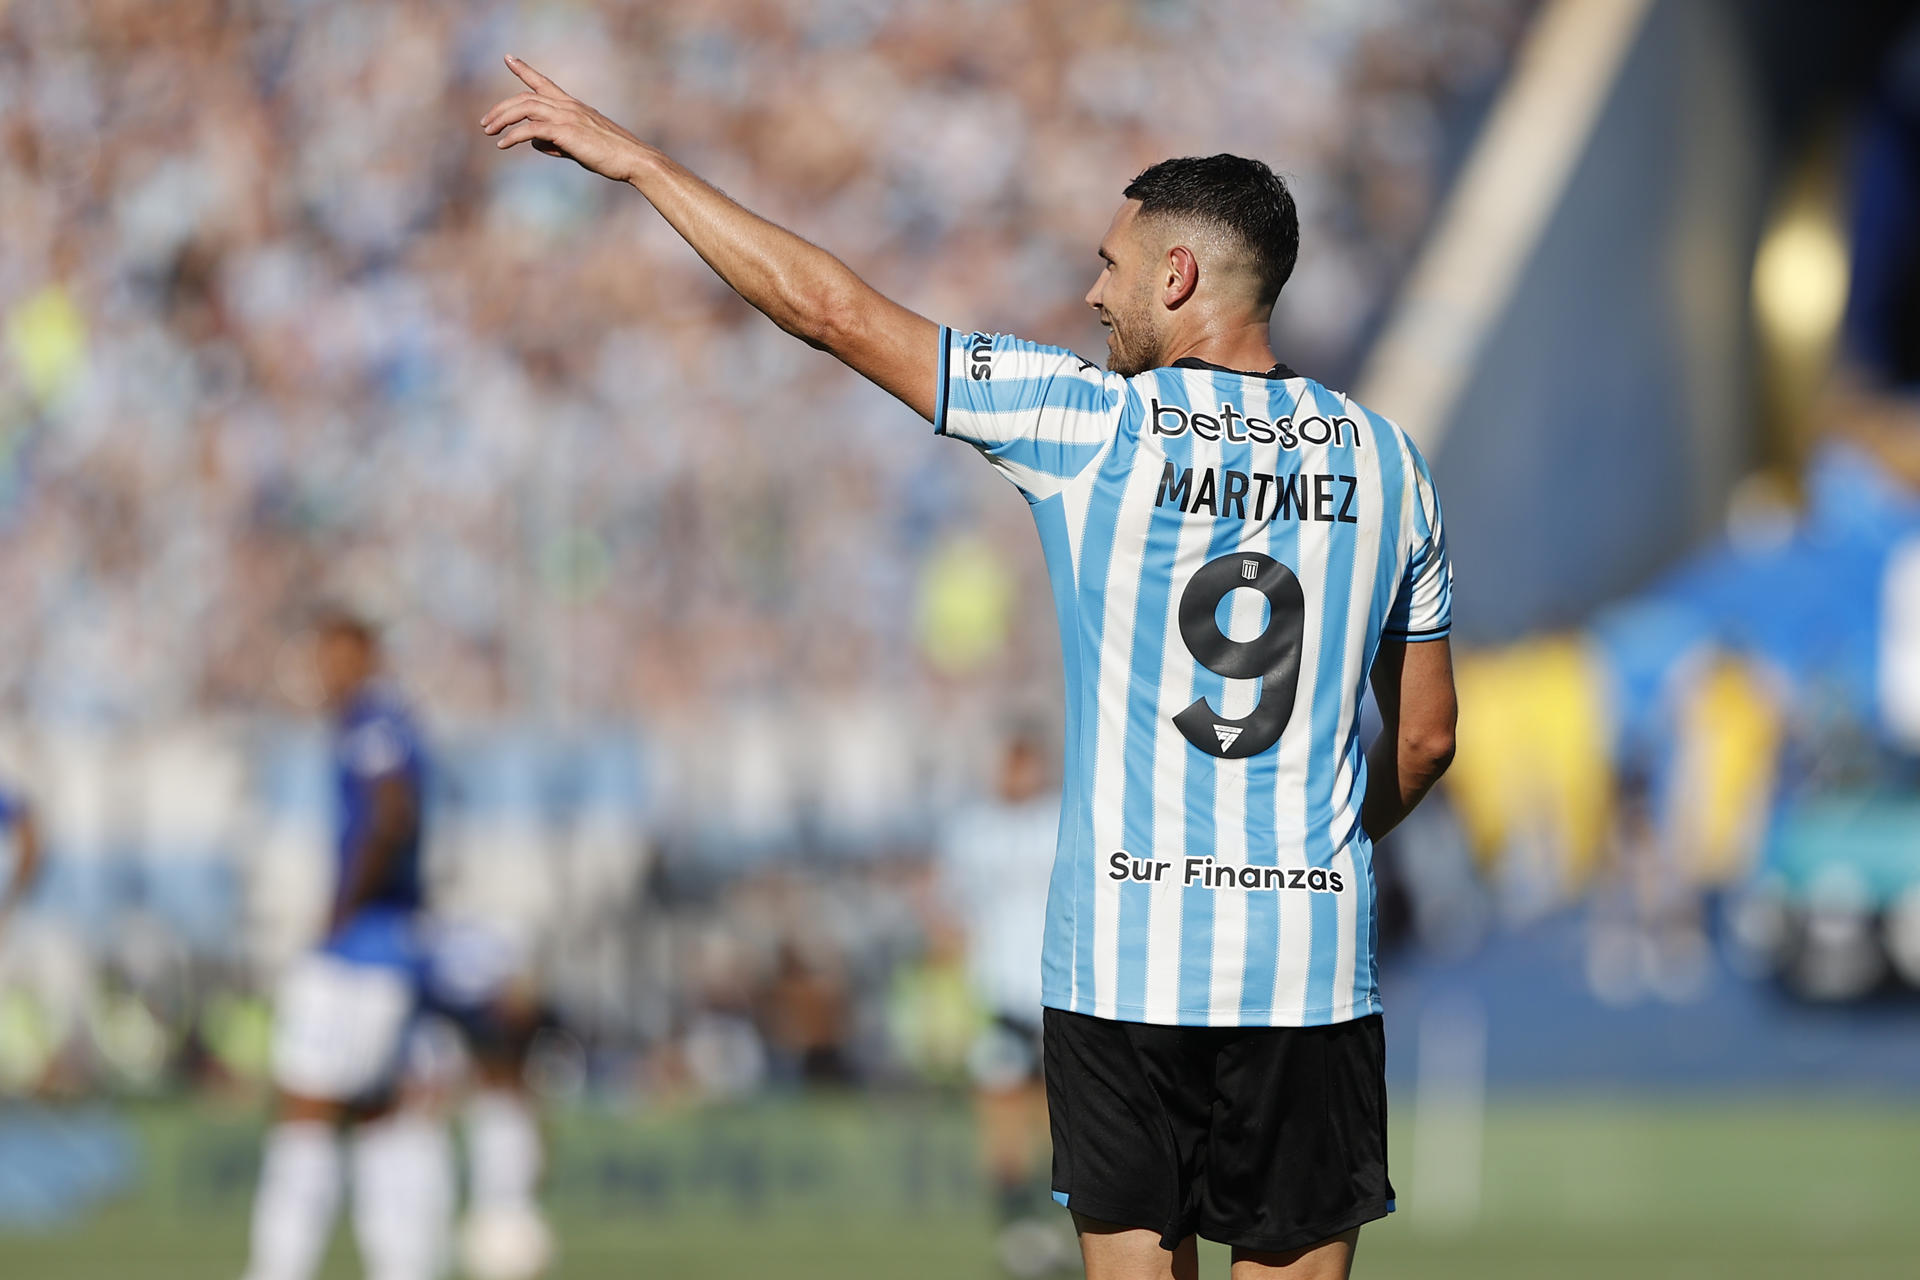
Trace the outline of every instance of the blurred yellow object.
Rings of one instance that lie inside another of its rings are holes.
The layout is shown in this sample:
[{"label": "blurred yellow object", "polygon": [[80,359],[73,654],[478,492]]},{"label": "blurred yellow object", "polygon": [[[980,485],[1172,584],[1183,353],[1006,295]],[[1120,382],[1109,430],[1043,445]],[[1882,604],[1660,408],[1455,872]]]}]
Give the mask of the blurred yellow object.
[{"label": "blurred yellow object", "polygon": [[16,305],[6,319],[6,337],[9,354],[33,398],[44,404],[58,398],[82,371],[86,357],[87,335],[86,321],[66,290],[58,285],[48,285]]},{"label": "blurred yellow object", "polygon": [[1608,747],[1610,737],[1600,665],[1586,645],[1570,638],[1548,638],[1459,659],[1456,676],[1460,707],[1456,757],[1446,781],[1475,854],[1484,863],[1492,862],[1517,839],[1541,836],[1564,857],[1563,887],[1575,887],[1592,872],[1612,820],[1613,779]]},{"label": "blurred yellow object", "polygon": [[970,537],[956,537],[945,542],[924,564],[917,617],[921,648],[933,667],[948,674],[962,674],[976,669],[995,657],[1006,643],[1016,588],[1008,572],[984,541]]},{"label": "blurred yellow object", "polygon": [[271,1008],[267,1001],[256,995],[215,994],[204,1003],[200,1018],[202,1037],[216,1061],[236,1079],[254,1083],[267,1081],[269,1071],[272,1025]]},{"label": "blurred yellow object", "polygon": [[965,1080],[967,1056],[986,1019],[963,964],[955,957],[935,957],[900,969],[893,980],[889,1003],[889,1029],[898,1055],[921,1079],[940,1084],[955,1084]]},{"label": "blurred yellow object", "polygon": [[1778,705],[1749,663],[1722,657],[1695,683],[1680,709],[1679,746],[1669,838],[1695,880],[1709,884],[1725,884],[1745,872],[1758,848],[1774,783],[1783,727]]},{"label": "blurred yellow object", "polygon": [[44,1008],[28,993],[17,989],[0,990],[0,1096],[29,1092],[45,1075],[58,1049],[53,1021]]},{"label": "blurred yellow object", "polygon": [[1782,340],[1801,345],[1829,343],[1839,326],[1847,303],[1849,283],[1848,247],[1837,223],[1813,209],[1797,208],[1767,231],[1756,256],[1752,283],[1754,303],[1762,324],[1777,333]]}]

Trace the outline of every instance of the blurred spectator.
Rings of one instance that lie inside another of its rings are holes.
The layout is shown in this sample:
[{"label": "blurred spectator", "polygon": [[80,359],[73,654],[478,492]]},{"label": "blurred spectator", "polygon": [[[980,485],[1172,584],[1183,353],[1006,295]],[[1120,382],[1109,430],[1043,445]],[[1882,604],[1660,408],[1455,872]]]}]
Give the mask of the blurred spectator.
[{"label": "blurred spectator", "polygon": [[[0,11],[0,142],[9,176],[0,196],[0,595],[0,704],[44,717],[136,721],[188,710],[297,702],[281,636],[323,566],[358,598],[394,603],[397,674],[445,716],[708,712],[815,690],[883,689],[894,707],[934,670],[971,693],[1002,697],[994,654],[1046,654],[1045,610],[1007,609],[1005,573],[956,598],[993,561],[1024,566],[1027,598],[1043,598],[1015,507],[972,513],[992,488],[956,458],[933,462],[916,428],[832,363],[797,349],[717,287],[643,206],[557,167],[498,160],[471,125],[502,84],[496,55],[510,43],[784,220],[854,254],[878,282],[934,316],[1074,343],[1095,333],[1078,301],[1097,234],[1121,185],[1169,153],[1241,149],[1296,172],[1311,244],[1281,320],[1290,361],[1323,376],[1341,375],[1434,204],[1449,108],[1493,82],[1527,6],[1523,0],[1405,0],[1360,6],[1103,0],[977,4],[965,23],[939,5],[695,0],[532,8],[435,0],[267,6],[23,0]],[[1158,58],[1176,37],[1187,83],[1233,82],[1233,94],[1162,94]],[[972,631],[917,635],[916,617],[960,610]],[[975,529],[962,574],[944,529]]]},{"label": "blurred spectator", "polygon": [[[628,0],[564,7],[429,0],[328,0],[295,6],[16,0],[0,14],[0,723],[46,774],[62,911],[32,950],[44,998],[17,971],[0,983],[0,1060],[84,1082],[97,1058],[153,1068],[200,1009],[204,1047],[238,1078],[263,1072],[263,1013],[240,993],[298,947],[326,853],[314,746],[279,719],[316,701],[290,626],[320,590],[389,617],[392,666],[460,756],[484,729],[523,746],[539,726],[610,722],[619,749],[530,745],[510,769],[525,785],[428,799],[459,812],[437,857],[461,904],[503,910],[553,942],[552,975],[564,1015],[615,1040],[668,1042],[661,1078],[727,1097],[781,1075],[874,1078],[905,1064],[952,1077],[977,1025],[954,936],[927,948],[917,925],[923,866],[907,854],[969,781],[952,763],[1006,718],[1056,706],[1054,625],[1021,508],[835,363],[798,349],[716,284],[647,207],[558,166],[500,161],[473,126],[503,86],[498,53],[520,50],[772,214],[848,253],[881,285],[932,316],[1087,347],[1099,332],[1079,300],[1116,193],[1143,166],[1171,154],[1237,150],[1269,158],[1294,179],[1311,248],[1282,308],[1280,339],[1295,366],[1342,380],[1432,211],[1459,121],[1497,80],[1531,0],[1378,0],[1370,5],[976,0],[962,23],[944,6],[845,0]],[[624,758],[635,722],[648,734],[652,829],[675,854],[739,874],[636,941],[641,803]],[[163,985],[130,961],[106,997],[80,929],[111,935],[131,910],[192,943],[194,971],[170,951]],[[236,910],[203,869],[240,868],[250,929],[222,928]],[[858,857],[784,876],[744,864],[821,851]],[[1233,83],[1232,94],[1161,92],[1172,39],[1188,84]],[[889,1041],[889,1001],[907,994],[915,1035]],[[159,742],[179,732],[199,750],[164,768]],[[565,796],[541,771],[588,779]]]}]

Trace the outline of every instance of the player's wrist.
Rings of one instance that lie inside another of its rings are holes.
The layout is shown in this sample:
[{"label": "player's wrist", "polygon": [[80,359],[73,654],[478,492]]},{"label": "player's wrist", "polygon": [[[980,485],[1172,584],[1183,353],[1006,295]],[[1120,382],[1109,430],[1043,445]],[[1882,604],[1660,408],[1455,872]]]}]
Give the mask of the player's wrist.
[{"label": "player's wrist", "polygon": [[665,167],[666,157],[663,151],[635,138],[629,145],[628,152],[624,159],[622,181],[647,195],[648,184],[659,177]]}]

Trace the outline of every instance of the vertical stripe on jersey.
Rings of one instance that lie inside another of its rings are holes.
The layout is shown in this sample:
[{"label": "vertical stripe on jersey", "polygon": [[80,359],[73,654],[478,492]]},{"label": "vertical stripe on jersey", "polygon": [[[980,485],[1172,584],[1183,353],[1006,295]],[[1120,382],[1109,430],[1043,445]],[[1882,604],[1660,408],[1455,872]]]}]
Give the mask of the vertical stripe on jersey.
[{"label": "vertical stripe on jersey", "polygon": [[[1145,529],[1135,591],[1132,656],[1127,687],[1125,735],[1130,748],[1125,763],[1125,796],[1122,822],[1126,849],[1135,858],[1164,858],[1168,851],[1159,848],[1155,822],[1156,783],[1160,764],[1161,693],[1168,660],[1168,645],[1173,644],[1175,670],[1184,651],[1171,621],[1171,583],[1179,575],[1180,547],[1185,519],[1178,509],[1159,507],[1144,490],[1148,484],[1158,487],[1150,466],[1138,468],[1135,481],[1146,481],[1137,499],[1145,514]],[[1156,885],[1126,881],[1120,885],[1120,933],[1113,998],[1118,1006],[1139,1016],[1147,1007],[1148,970]],[[1179,371],[1163,370],[1155,374],[1163,399],[1185,403]],[[1161,919],[1161,927],[1175,927],[1172,921]],[[1166,763],[1177,768],[1177,758]]]},{"label": "vertical stripe on jersey", "polygon": [[1111,1016],[1111,1009],[1102,1010],[1098,969],[1104,956],[1101,920],[1107,905],[1102,890],[1103,858],[1122,846],[1112,822],[1124,787],[1125,725],[1109,725],[1100,692],[1113,670],[1126,670],[1132,638],[1124,631],[1131,617],[1108,618],[1108,590],[1123,499],[1133,478],[1133,457],[1138,441],[1122,425],[1108,458],[1094,469],[1092,492],[1088,503],[1077,572],[1078,604],[1086,642],[1087,684],[1082,691],[1068,691],[1085,699],[1083,711],[1092,720],[1082,731],[1091,745],[1090,856],[1074,872],[1074,978],[1071,1003],[1076,1010]]},{"label": "vertical stripe on jersey", "polygon": [[[1339,526],[1330,524],[1316,528],[1324,560],[1318,576],[1323,592],[1311,714],[1312,740],[1323,747],[1308,758],[1305,797],[1307,860],[1310,866],[1333,867],[1337,849],[1332,828],[1335,817],[1335,788],[1351,718],[1345,706],[1356,694],[1349,666],[1348,620],[1355,549],[1353,538],[1332,536]],[[1322,1020],[1342,1002],[1335,983],[1342,976],[1338,962],[1341,929],[1353,929],[1352,915],[1343,909],[1341,894],[1312,893],[1312,932],[1303,1017]],[[1339,414],[1341,405],[1315,384],[1315,410],[1329,419]],[[1331,445],[1316,451],[1316,467],[1332,470],[1335,454]]]},{"label": "vertical stripe on jersey", "polygon": [[[1296,708],[1277,747],[1247,760],[1245,774],[1244,826],[1247,862],[1257,865],[1282,865],[1279,823],[1281,759],[1305,751],[1305,726],[1300,720],[1301,696],[1312,689],[1311,673],[1303,668],[1296,691]],[[1241,989],[1238,1003],[1241,1023],[1253,1025],[1274,1020],[1281,940],[1281,905],[1290,895],[1282,891],[1244,894],[1244,939]],[[1267,528],[1267,553],[1300,575],[1298,521],[1271,520]],[[1266,417],[1270,422],[1292,413],[1298,397],[1297,382],[1274,382],[1269,387]],[[1295,459],[1275,448],[1275,472],[1285,474]]]},{"label": "vertical stripe on jersey", "polygon": [[[1162,636],[1162,673],[1155,690],[1155,728],[1158,745],[1153,765],[1155,858],[1168,863],[1167,879],[1151,885],[1145,1001],[1148,1022],[1180,1021],[1196,942],[1204,947],[1210,939],[1210,916],[1195,917],[1180,877],[1186,854],[1207,851],[1191,834],[1193,809],[1188,801],[1193,770],[1212,763],[1176,732],[1169,732],[1172,720],[1192,699],[1194,660],[1179,629],[1178,604],[1181,593],[1207,555],[1217,523],[1185,518],[1170,510],[1179,540],[1166,580],[1167,600]],[[1191,459],[1197,466],[1209,459],[1214,447],[1194,441]],[[1196,965],[1204,976],[1207,959],[1203,950]]]},{"label": "vertical stripe on jersey", "polygon": [[1112,494],[1102,493],[1095,501],[1116,506],[1097,608],[1102,618],[1099,660],[1103,686],[1117,677],[1130,699],[1097,698],[1094,893],[1090,999],[1096,1016],[1115,1017],[1122,999],[1141,996],[1138,990],[1122,992],[1121,974],[1129,969],[1142,977],[1148,924],[1144,886],[1110,879],[1104,860],[1119,850],[1144,858],[1152,855],[1150,818],[1152,739],[1140,740],[1130,704],[1143,650],[1158,650],[1158,634],[1139,628],[1139,605],[1155,512],[1150,493],[1157,479],[1149,465],[1134,465],[1137,440],[1129,442],[1127,462],[1114,470]]},{"label": "vertical stripe on jersey", "polygon": [[1086,687],[1072,568],[1073,549],[1063,497],[1058,495],[1033,504],[1030,508],[1041,543],[1054,598],[1063,658],[1063,679],[1066,692],[1061,807],[1057,848],[1048,891],[1049,901],[1042,956],[1043,987],[1049,990],[1071,990],[1074,955],[1074,933],[1079,925],[1073,871],[1094,859],[1087,819],[1089,798],[1085,793],[1086,753],[1084,742],[1086,712],[1079,692]]},{"label": "vertical stripe on jersey", "polygon": [[[1244,826],[1233,825],[1234,810],[1245,811],[1245,766],[1228,765],[1180,740],[1186,763],[1183,854],[1215,857],[1224,864],[1244,862]],[[1244,919],[1245,889],[1219,890],[1197,885],[1180,888],[1181,938],[1178,1008],[1193,1015],[1208,1015],[1213,1008],[1214,932],[1221,906]],[[1191,687],[1162,713],[1169,718],[1197,698],[1206,699],[1223,718],[1237,718],[1249,711],[1260,687],[1240,680],[1230,708],[1226,678],[1193,660]],[[1250,508],[1236,521],[1223,509],[1212,525],[1204,554],[1178,577],[1181,591],[1201,566],[1236,549],[1254,550],[1255,522]],[[1189,373],[1186,379],[1190,394],[1188,404],[1194,409],[1238,401],[1244,406],[1249,380],[1236,375]],[[1228,469],[1251,475],[1256,469],[1252,444],[1228,442],[1224,428],[1219,443],[1194,442],[1194,466],[1214,465],[1223,487]],[[1230,625],[1259,618],[1263,604],[1252,591],[1236,591],[1227,596]],[[1184,863],[1176,862],[1174,870],[1184,874]]]}]

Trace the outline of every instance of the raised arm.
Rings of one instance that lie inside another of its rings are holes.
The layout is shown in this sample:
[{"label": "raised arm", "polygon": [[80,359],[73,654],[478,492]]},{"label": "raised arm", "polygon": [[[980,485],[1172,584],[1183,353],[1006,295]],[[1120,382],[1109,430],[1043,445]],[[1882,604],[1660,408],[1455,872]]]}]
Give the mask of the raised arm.
[{"label": "raised arm", "polygon": [[935,415],[940,354],[937,325],[880,294],[833,255],[749,211],[658,150],[572,96],[523,61],[509,55],[507,65],[528,89],[493,106],[481,123],[502,150],[526,141],[544,153],[571,159],[586,169],[637,189],[732,289],[789,333],[832,354],[931,421]]},{"label": "raised arm", "polygon": [[1362,826],[1376,841],[1409,815],[1444,772],[1453,757],[1457,707],[1448,640],[1444,639],[1416,642],[1387,638],[1381,641],[1370,677],[1384,725],[1368,752],[1368,784],[1362,807]]}]

